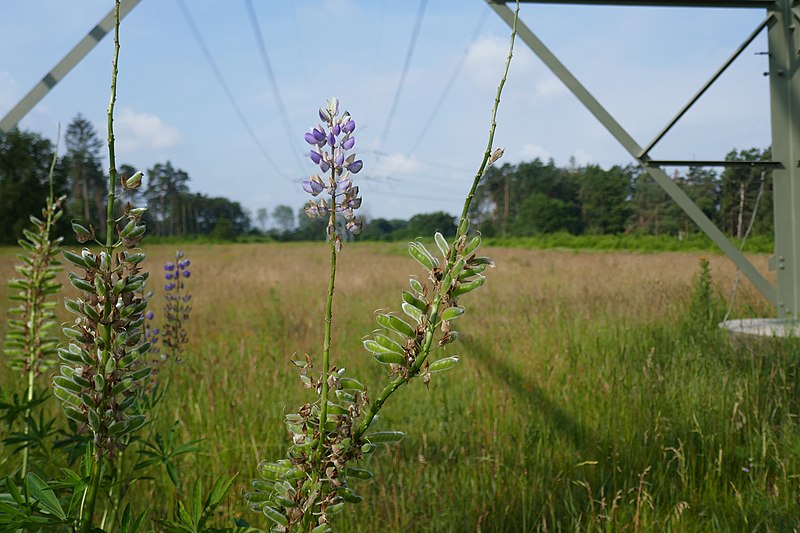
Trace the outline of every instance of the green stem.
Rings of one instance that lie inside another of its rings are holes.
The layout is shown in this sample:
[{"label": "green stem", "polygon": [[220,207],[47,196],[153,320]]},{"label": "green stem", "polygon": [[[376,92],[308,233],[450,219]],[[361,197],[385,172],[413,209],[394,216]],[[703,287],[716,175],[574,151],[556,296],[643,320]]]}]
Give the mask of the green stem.
[{"label": "green stem", "polygon": [[[356,442],[361,438],[385,402],[393,393],[419,373],[430,352],[439,316],[439,308],[441,304],[441,291],[437,290],[428,317],[428,322],[423,343],[414,363],[406,376],[399,376],[388,384],[370,406],[369,411],[353,436]],[[465,200],[459,221],[457,234],[454,240],[457,242],[465,233],[465,226],[464,222],[467,218],[470,206],[481,178],[484,174],[492,155],[493,141],[496,128],[496,118],[501,96],[507,77],[513,53],[514,44],[517,31],[517,21],[519,13],[519,2],[517,2],[508,55],[506,61],[504,71],[498,87],[492,111],[491,122],[487,147],[482,161],[474,177],[471,188]],[[456,246],[452,246],[444,272],[449,272],[455,263],[457,251]]]},{"label": "green stem", "polygon": [[[112,71],[111,94],[107,112],[108,147],[109,153],[109,187],[107,200],[106,241],[104,248],[107,256],[108,271],[100,273],[104,276],[109,276],[104,281],[110,284],[114,245],[114,213],[116,174],[113,125],[113,115],[116,96],[119,50],[119,16],[120,0],[115,0],[115,11],[114,57],[112,65]],[[91,481],[86,502],[86,510],[81,522],[81,533],[89,533],[92,528],[94,512],[100,480],[100,468],[102,457],[99,449],[95,448],[91,476]],[[104,305],[102,332],[103,346],[100,364],[98,371],[103,373],[110,355],[112,330],[110,320],[113,309],[111,298],[107,295]],[[105,411],[105,406],[101,404],[100,409]],[[101,403],[105,404],[105,397]]]},{"label": "green stem", "polygon": [[93,530],[92,523],[94,512],[101,475],[101,459],[95,458],[92,466],[91,475],[91,482],[89,486],[85,506],[81,515],[81,533],[89,533]]},{"label": "green stem", "polygon": [[[49,194],[46,206],[46,219],[42,237],[43,249],[39,249],[39,257],[35,258],[34,280],[32,286],[33,293],[30,298],[31,308],[29,335],[27,345],[30,350],[26,399],[28,404],[32,401],[34,393],[34,386],[38,356],[37,355],[41,333],[41,325],[37,324],[37,311],[44,299],[42,275],[49,265],[51,246],[50,236],[55,212],[53,180],[55,164],[57,159],[60,136],[60,125],[59,127],[56,145],[49,172]],[[21,477],[26,478],[29,455],[29,450],[27,446],[23,449],[23,459]],[[31,412],[30,408],[25,408],[24,435],[28,436],[30,429],[28,420]]]},{"label": "green stem", "polygon": [[[337,254],[335,232],[336,216],[335,206],[336,202],[335,191],[331,199],[329,225],[335,229],[330,238],[330,276],[326,301],[325,318],[325,328],[322,357],[323,359],[321,400],[320,415],[318,453],[322,453],[324,449],[325,425],[327,418],[327,408],[329,388],[328,381],[330,369],[330,353],[332,322],[332,313],[335,279]],[[336,172],[334,164],[331,169],[332,181],[335,182]]]}]

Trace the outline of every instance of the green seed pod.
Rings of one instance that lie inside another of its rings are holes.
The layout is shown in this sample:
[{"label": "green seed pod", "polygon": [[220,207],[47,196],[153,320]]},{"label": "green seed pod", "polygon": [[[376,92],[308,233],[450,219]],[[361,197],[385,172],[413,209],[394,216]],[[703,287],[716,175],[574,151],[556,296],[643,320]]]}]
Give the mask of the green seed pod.
[{"label": "green seed pod", "polygon": [[77,241],[80,243],[84,243],[93,238],[93,233],[89,229],[82,225],[76,222],[71,222],[72,228],[75,233]]},{"label": "green seed pod", "polygon": [[[146,421],[146,415],[135,415],[128,418],[128,425],[126,429],[125,428],[125,433],[130,433],[134,432],[138,430],[145,425]],[[135,399],[135,396],[129,397]]]},{"label": "green seed pod", "polygon": [[459,360],[459,356],[452,356],[450,357],[442,358],[430,364],[429,369],[428,369],[430,373],[434,373],[448,370],[452,368],[456,365]]},{"label": "green seed pod", "polygon": [[328,401],[327,406],[327,415],[344,415],[349,414],[349,410],[341,405]]},{"label": "green seed pod", "polygon": [[378,314],[376,317],[377,322],[382,326],[397,332],[406,337],[415,337],[416,333],[414,329],[400,318],[393,315],[383,314]]},{"label": "green seed pod", "polygon": [[456,306],[454,307],[450,307],[444,310],[440,318],[444,321],[448,321],[453,320],[461,316],[465,311],[464,307],[460,306]]},{"label": "green seed pod", "polygon": [[270,482],[259,480],[254,480],[251,484],[257,491],[261,493],[274,494],[276,491],[274,484]]},{"label": "green seed pod", "polygon": [[88,416],[88,421],[90,426],[94,432],[100,432],[102,428],[101,420],[98,414],[93,410],[89,410],[87,414]]},{"label": "green seed pod", "polygon": [[74,382],[74,380],[68,377],[62,376],[55,376],[53,379],[53,383],[57,386],[68,390],[77,393],[81,393],[85,388]]},{"label": "green seed pod", "polygon": [[320,524],[311,530],[311,533],[329,533],[333,531],[333,529],[327,524]]},{"label": "green seed pod", "polygon": [[451,293],[451,297],[455,298],[462,295],[472,291],[482,286],[486,280],[482,276],[472,281],[459,284]]},{"label": "green seed pod", "polygon": [[120,232],[120,236],[123,238],[127,238],[129,236],[136,226],[136,220],[132,218]]},{"label": "green seed pod", "polygon": [[286,527],[288,524],[288,519],[281,513],[279,511],[268,505],[265,505],[262,509],[263,514],[268,518],[278,525]]},{"label": "green seed pod", "polygon": [[346,476],[362,480],[371,480],[374,476],[372,472],[368,470],[363,469],[351,468],[346,468]]},{"label": "green seed pod", "polygon": [[402,346],[398,343],[392,339],[382,333],[376,332],[374,335],[374,340],[382,347],[386,349],[385,351],[389,351],[404,354],[404,350]]},{"label": "green seed pod", "polygon": [[95,286],[71,272],[67,275],[69,276],[70,284],[77,289],[85,292],[94,293]]},{"label": "green seed pod", "polygon": [[363,384],[357,380],[353,378],[349,377],[339,377],[339,383],[342,389],[355,390],[363,391],[365,388]]},{"label": "green seed pod", "polygon": [[102,278],[103,277],[98,276],[94,278],[94,283],[95,293],[100,296],[106,296],[108,293],[108,289]]},{"label": "green seed pod", "polygon": [[93,269],[95,264],[89,262],[84,256],[76,254],[70,251],[64,251],[63,255],[65,259],[76,266],[83,269]]},{"label": "green seed pod", "polygon": [[438,260],[419,242],[415,241],[408,244],[408,251],[411,256],[425,268],[430,272],[438,267]]},{"label": "green seed pod", "polygon": [[399,431],[378,431],[365,436],[366,440],[374,444],[390,444],[399,442],[404,437],[404,433]]},{"label": "green seed pod", "polygon": [[448,270],[443,277],[441,283],[441,290],[442,294],[446,294],[450,289],[452,285],[452,274]]},{"label": "green seed pod", "polygon": [[474,252],[481,244],[481,238],[478,234],[477,236],[473,237],[465,247],[463,251],[463,256],[468,256]]},{"label": "green seed pod", "polygon": [[65,298],[64,304],[66,309],[72,313],[79,315],[83,314],[81,308],[81,306],[78,301],[69,298]]},{"label": "green seed pod", "polygon": [[469,219],[465,218],[459,222],[458,233],[460,235],[465,235],[468,233],[470,225]]},{"label": "green seed pod", "polygon": [[366,455],[367,455],[373,452],[377,449],[377,445],[370,442],[366,442],[368,443],[363,444],[361,448],[361,452]]},{"label": "green seed pod", "polygon": [[244,497],[250,504],[267,502],[271,499],[271,495],[263,492],[251,492],[245,494]]},{"label": "green seed pod", "polygon": [[129,377],[117,383],[112,387],[111,391],[111,395],[115,396],[122,393],[126,391],[133,385],[134,381]]},{"label": "green seed pod", "polygon": [[93,377],[94,387],[96,392],[102,392],[105,386],[105,379],[103,375],[99,373],[96,373]]},{"label": "green seed pod", "polygon": [[80,398],[72,394],[67,390],[59,386],[55,386],[53,390],[54,395],[61,400],[66,403],[79,408],[82,404]]},{"label": "green seed pod", "polygon": [[449,255],[450,247],[444,236],[439,232],[437,231],[434,236],[434,240],[442,255],[446,260]]},{"label": "green seed pod", "polygon": [[126,433],[129,426],[128,420],[123,420],[117,421],[109,425],[108,429],[108,433],[113,436],[120,435]]},{"label": "green seed pod", "polygon": [[113,355],[108,358],[108,359],[105,366],[104,371],[107,375],[109,375],[114,372],[115,369],[116,371],[116,360],[114,356]]},{"label": "green seed pod", "polygon": [[418,280],[415,278],[410,278],[409,283],[411,287],[417,294],[422,295],[424,292],[424,287],[422,283]]},{"label": "green seed pod", "polygon": [[374,354],[375,359],[379,362],[383,364],[391,364],[404,365],[406,361],[404,356],[400,354],[393,352],[386,352],[382,353],[378,353]]},{"label": "green seed pod", "polygon": [[127,254],[127,252],[124,260],[129,263],[137,264],[145,259],[145,257],[146,257],[144,253],[138,252],[140,253]]},{"label": "green seed pod", "polygon": [[403,301],[415,307],[424,313],[427,309],[427,302],[415,296],[409,291],[403,290],[402,293],[402,297]]},{"label": "green seed pod", "polygon": [[336,514],[342,511],[345,505],[343,502],[327,506],[325,512],[332,515]]},{"label": "green seed pod", "polygon": [[413,319],[418,323],[422,323],[425,316],[421,311],[412,305],[408,304],[406,301],[401,304],[402,311],[408,316]]},{"label": "green seed pod", "polygon": [[81,423],[85,422],[86,418],[82,411],[79,410],[72,406],[68,405],[64,405],[63,409],[66,416],[76,422]]},{"label": "green seed pod", "polygon": [[363,497],[357,494],[347,487],[342,487],[337,490],[338,495],[346,502],[355,504],[363,501]]}]

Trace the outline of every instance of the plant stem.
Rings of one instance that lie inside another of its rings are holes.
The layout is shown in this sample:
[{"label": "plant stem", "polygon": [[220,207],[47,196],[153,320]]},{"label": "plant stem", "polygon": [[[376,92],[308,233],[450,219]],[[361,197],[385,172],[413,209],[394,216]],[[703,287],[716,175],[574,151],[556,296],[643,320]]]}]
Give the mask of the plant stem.
[{"label": "plant stem", "polygon": [[[435,298],[431,305],[424,341],[414,363],[406,376],[399,376],[387,385],[371,405],[369,411],[353,436],[357,442],[363,435],[387,399],[398,389],[418,374],[427,357],[430,352],[439,315],[439,308],[441,304],[441,291],[437,289]],[[459,222],[455,242],[464,235],[464,222],[467,218],[470,206],[481,178],[485,172],[492,154],[493,142],[496,126],[496,118],[501,96],[507,77],[511,62],[517,29],[517,21],[519,13],[519,2],[517,2],[508,55],[506,61],[504,71],[498,87],[492,110],[491,121],[487,146],[483,159],[476,173],[470,190],[465,200]],[[444,271],[449,272],[455,263],[457,251],[456,246],[451,246],[450,254]]]},{"label": "plant stem", "polygon": [[[115,224],[114,215],[116,172],[113,126],[113,115],[116,98],[116,91],[119,51],[119,30],[120,20],[119,16],[120,0],[115,0],[115,16],[114,57],[112,65],[112,71],[111,94],[107,112],[108,145],[109,155],[109,189],[107,199],[106,242],[104,247],[110,272],[102,272],[109,276],[107,282],[110,282],[114,245],[114,237],[113,232]],[[86,512],[81,524],[81,533],[87,533],[91,531],[100,478],[100,468],[102,456],[98,448],[94,449],[91,481],[87,498]],[[110,321],[113,309],[113,303],[109,294],[105,299],[103,317],[105,322],[102,326],[103,347],[100,364],[98,371],[103,373],[110,355],[112,327]]]},{"label": "plant stem", "polygon": [[[321,401],[320,414],[318,453],[322,453],[324,449],[325,425],[327,418],[327,408],[329,388],[328,380],[330,368],[330,353],[332,322],[332,310],[336,269],[336,261],[337,257],[335,228],[336,220],[336,203],[335,192],[331,195],[331,209],[329,221],[329,226],[335,229],[330,236],[330,276],[326,301],[325,318],[325,327],[322,358],[323,358]],[[335,184],[336,172],[336,166],[332,164],[331,173],[331,181]],[[331,119],[331,128],[334,126]]]},{"label": "plant stem", "polygon": [[99,485],[99,481],[101,476],[101,460],[95,457],[92,467],[91,474],[91,483],[89,486],[84,511],[81,516],[81,533],[89,533],[93,530],[92,523]]},{"label": "plant stem", "polygon": [[[31,309],[29,332],[29,338],[27,344],[30,351],[29,356],[28,380],[26,398],[29,405],[33,399],[37,360],[37,351],[41,341],[41,329],[37,322],[37,312],[39,305],[44,300],[42,275],[49,264],[52,245],[50,239],[50,233],[52,228],[55,202],[53,184],[54,167],[56,163],[60,138],[60,125],[55,148],[49,171],[49,194],[46,206],[46,220],[42,242],[38,257],[34,257],[34,277],[32,287],[32,293],[30,297]],[[21,474],[22,479],[26,477],[29,454],[29,449],[27,445],[23,450],[23,460]],[[25,409],[24,435],[28,436],[30,429],[28,420],[31,411],[29,407]]]}]

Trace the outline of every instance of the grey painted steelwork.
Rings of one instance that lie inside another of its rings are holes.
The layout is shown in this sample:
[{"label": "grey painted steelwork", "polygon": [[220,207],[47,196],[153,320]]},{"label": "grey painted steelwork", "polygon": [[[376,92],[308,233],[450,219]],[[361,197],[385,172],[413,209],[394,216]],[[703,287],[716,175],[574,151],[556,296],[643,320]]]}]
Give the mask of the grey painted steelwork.
[{"label": "grey painted steelwork", "polygon": [[[773,8],[778,0],[666,0],[662,1],[652,0],[649,1],[645,0],[520,0],[520,3],[567,4],[602,5],[637,6],[660,7],[699,7],[722,8]],[[485,0],[491,4],[498,4],[502,5],[512,0]]]},{"label": "grey painted steelwork", "polygon": [[[114,26],[114,8],[72,49],[68,52],[66,56],[32,88],[25,97],[0,120],[0,133],[6,132],[16,127],[20,120],[62,79],[83,59]],[[122,0],[120,6],[120,19],[124,18],[141,0]]]},{"label": "grey painted steelwork", "polygon": [[[731,57],[679,113],[661,134],[644,150],[543,43],[523,21],[517,20],[518,36],[566,86],[661,187],[737,266],[770,303],[776,306],[779,317],[797,318],[800,307],[800,182],[800,130],[800,65],[798,59],[800,43],[791,39],[800,37],[792,34],[793,16],[800,21],[800,12],[789,9],[789,4],[798,0],[780,0],[765,2],[690,2],[647,2],[556,0],[530,0],[537,3],[617,5],[666,5],[690,7],[771,7],[767,17],[747,39],[748,44],[766,25],[769,29],[773,127],[773,160],[765,164],[774,167],[776,247],[778,292],[665,172],[658,165],[678,165],[688,161],[652,161],[646,154],[740,53],[746,45],[740,46]],[[511,27],[514,22],[514,14],[504,1],[484,0]],[[716,165],[724,162],[704,162]]]}]

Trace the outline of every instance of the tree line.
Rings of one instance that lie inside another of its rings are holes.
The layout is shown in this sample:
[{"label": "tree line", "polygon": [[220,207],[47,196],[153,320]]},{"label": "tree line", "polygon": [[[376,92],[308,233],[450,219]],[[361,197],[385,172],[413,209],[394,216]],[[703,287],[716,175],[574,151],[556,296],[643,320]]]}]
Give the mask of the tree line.
[{"label": "tree line", "polygon": [[[478,186],[471,214],[475,226],[487,237],[523,237],[564,231],[574,235],[634,233],[679,236],[700,231],[690,219],[641,168],[631,165],[604,169],[596,165],[577,166],[573,161],[564,167],[538,159],[528,162],[490,167]],[[158,163],[146,171],[146,184],[136,201],[149,205],[146,219],[149,236],[191,239],[200,236],[227,241],[250,234],[278,240],[314,240],[324,238],[326,221],[306,217],[302,209],[280,204],[270,211],[263,207],[257,210],[254,219],[238,202],[191,191],[189,174],[168,162]],[[719,172],[694,166],[672,177],[698,207],[728,235],[741,238],[752,221],[752,235],[772,235],[773,229],[771,175],[759,166],[734,166]],[[54,143],[34,132],[14,130],[0,136],[0,217],[6,231],[0,232],[0,243],[14,244],[28,225],[28,215],[38,213],[49,190],[49,170],[55,149]],[[67,215],[62,218],[59,234],[68,235],[69,220],[95,224],[98,231],[105,227],[105,201],[108,194],[108,180],[101,163],[102,142],[91,123],[79,114],[69,125],[64,136],[65,154],[56,160],[53,184],[56,196],[65,195]],[[457,219],[444,211],[414,215],[408,219],[373,218],[366,221],[359,240],[404,240],[438,231],[453,236]],[[753,149],[728,152],[727,160],[759,162],[771,159],[770,149]],[[134,168],[121,164],[119,174],[129,177]]]},{"label": "tree line", "polygon": [[[212,197],[189,190],[189,174],[168,162],[156,164],[146,172],[146,186],[130,202],[147,204],[149,208],[145,216],[149,236],[188,238],[201,235],[230,240],[251,230],[250,217],[240,204],[223,197]],[[29,223],[29,215],[39,213],[49,192],[49,171],[56,149],[54,143],[35,132],[14,129],[0,136],[0,219],[4,224],[4,231],[0,232],[0,243],[11,244],[18,240]],[[86,225],[92,224],[100,236],[105,227],[106,213],[104,206],[108,195],[108,175],[103,169],[101,151],[104,144],[94,127],[85,117],[79,115],[71,121],[64,134],[65,154],[56,159],[53,175],[53,187],[55,196],[66,196],[66,216],[62,218],[55,234],[68,237],[70,220]],[[117,170],[121,177],[129,177],[135,172],[132,166],[124,164]]]}]

